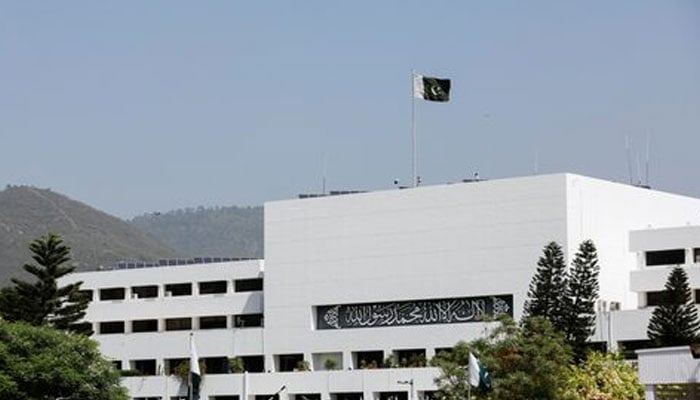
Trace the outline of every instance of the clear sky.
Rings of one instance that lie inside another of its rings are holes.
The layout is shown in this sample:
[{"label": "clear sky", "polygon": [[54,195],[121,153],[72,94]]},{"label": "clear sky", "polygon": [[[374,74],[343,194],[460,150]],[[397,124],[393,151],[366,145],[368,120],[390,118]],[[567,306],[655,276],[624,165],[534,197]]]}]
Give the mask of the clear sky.
[{"label": "clear sky", "polygon": [[268,200],[291,198],[303,192],[320,192],[325,174],[328,189],[390,189],[396,177],[408,185],[411,172],[411,71],[453,79],[450,103],[416,103],[419,172],[425,185],[458,181],[476,172],[489,179],[545,173],[570,172],[618,181],[630,181],[625,140],[631,143],[632,176],[645,179],[647,140],[650,136],[650,182],[655,188],[700,197],[700,3],[696,1],[343,1],[137,1],[127,2],[3,0],[0,4],[0,184],[28,184],[52,189],[121,217],[198,205],[258,205]]}]

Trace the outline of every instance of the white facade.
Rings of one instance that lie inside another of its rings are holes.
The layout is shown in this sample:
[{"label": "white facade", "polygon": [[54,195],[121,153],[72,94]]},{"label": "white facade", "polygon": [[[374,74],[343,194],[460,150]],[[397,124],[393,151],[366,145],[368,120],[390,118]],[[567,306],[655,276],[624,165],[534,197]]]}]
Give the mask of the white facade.
[{"label": "white facade", "polygon": [[[89,272],[74,275],[71,279],[84,281],[84,289],[126,288],[125,300],[102,301],[95,297],[86,319],[94,324],[103,353],[121,362],[124,368],[134,368],[134,360],[155,360],[156,370],[168,369],[169,360],[187,358],[187,338],[191,330],[169,331],[168,320],[191,317],[200,357],[257,356],[263,359],[265,373],[206,375],[203,388],[204,398],[222,395],[241,396],[238,400],[251,400],[253,395],[269,395],[286,386],[281,395],[318,394],[322,400],[335,399],[337,393],[361,393],[366,400],[385,392],[411,393],[413,400],[436,388],[432,380],[437,371],[431,368],[360,370],[360,352],[378,351],[384,358],[402,351],[420,351],[428,360],[440,349],[484,335],[486,324],[478,322],[342,329],[319,329],[319,307],[479,297],[512,296],[514,318],[520,319],[528,287],[544,245],[553,240],[562,245],[568,263],[582,240],[593,239],[599,251],[601,300],[618,303],[627,311],[602,314],[594,341],[643,340],[650,310],[637,308],[646,304],[646,291],[663,287],[666,275],[643,264],[644,253],[659,242],[646,234],[647,230],[696,225],[695,231],[678,234],[683,238],[700,233],[700,200],[571,174],[529,177],[273,202],[265,204],[265,261],[236,262],[157,268]],[[155,376],[125,379],[134,397],[169,397],[184,393],[176,378]],[[235,327],[234,315],[264,314],[264,327]],[[235,280],[264,278],[264,291],[235,292]],[[152,299],[130,298],[132,286],[158,285],[158,297]],[[158,319],[156,332],[131,332],[129,320]],[[192,282],[192,295],[164,297],[166,285]],[[217,294],[198,294],[199,282],[226,281],[225,292]],[[226,316],[225,326],[217,329],[198,329],[201,316]],[[127,321],[124,333],[99,333],[101,321]],[[280,372],[290,360],[304,359],[314,372]],[[700,245],[668,237],[672,249],[681,245],[689,252]],[[333,359],[340,370],[324,371],[328,358]],[[693,286],[700,288],[700,274]]]}]

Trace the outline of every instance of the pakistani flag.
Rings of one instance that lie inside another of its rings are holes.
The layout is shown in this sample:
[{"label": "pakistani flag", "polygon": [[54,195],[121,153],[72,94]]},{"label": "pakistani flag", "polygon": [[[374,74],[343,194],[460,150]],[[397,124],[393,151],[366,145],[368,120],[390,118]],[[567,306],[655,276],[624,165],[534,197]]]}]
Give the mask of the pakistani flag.
[{"label": "pakistani flag", "polygon": [[430,101],[445,102],[449,101],[449,94],[451,83],[449,79],[443,79],[418,75],[414,75],[414,88],[413,92],[415,98],[421,98]]},{"label": "pakistani flag", "polygon": [[470,351],[469,358],[468,372],[469,376],[468,378],[470,386],[476,387],[483,390],[491,390],[491,385],[490,378],[488,373],[484,367],[474,355]]},{"label": "pakistani flag", "polygon": [[201,375],[199,365],[198,357],[195,345],[193,334],[190,334],[190,350],[189,373],[189,393],[188,400],[200,400],[200,389]]}]

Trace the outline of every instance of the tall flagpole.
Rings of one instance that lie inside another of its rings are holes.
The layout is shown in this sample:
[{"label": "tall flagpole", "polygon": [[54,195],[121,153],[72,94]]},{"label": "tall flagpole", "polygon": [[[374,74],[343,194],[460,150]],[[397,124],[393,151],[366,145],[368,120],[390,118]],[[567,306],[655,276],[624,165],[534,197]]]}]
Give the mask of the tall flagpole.
[{"label": "tall flagpole", "polygon": [[417,170],[417,160],[416,135],[415,112],[415,83],[414,83],[416,74],[415,70],[412,70],[411,77],[411,99],[412,103],[411,106],[411,128],[412,150],[412,187],[416,187],[418,183]]}]

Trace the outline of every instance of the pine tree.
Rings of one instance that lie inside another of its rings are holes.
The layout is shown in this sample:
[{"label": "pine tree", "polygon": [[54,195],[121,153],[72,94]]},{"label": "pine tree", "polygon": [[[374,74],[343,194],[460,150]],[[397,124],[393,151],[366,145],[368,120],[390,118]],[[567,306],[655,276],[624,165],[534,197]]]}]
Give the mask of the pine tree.
[{"label": "pine tree", "polygon": [[59,236],[49,233],[48,235],[35,240],[29,245],[35,264],[24,264],[23,269],[37,278],[36,282],[29,282],[14,278],[12,280],[14,286],[3,288],[0,292],[0,316],[4,319],[10,321],[23,321],[36,326],[43,325],[50,325],[60,329],[74,331],[87,334],[91,333],[90,329],[84,325],[77,323],[84,318],[89,299],[79,293],[81,282],[58,287],[57,280],[75,270],[74,266],[65,264],[70,260],[70,248],[65,245]]},{"label": "pine tree", "polygon": [[692,294],[685,271],[681,267],[676,267],[670,273],[665,286],[662,298],[662,304],[656,307],[653,312],[647,330],[647,336],[660,347],[688,345],[694,343],[699,339],[698,332],[700,325],[696,308],[692,300]]},{"label": "pine tree", "polygon": [[573,261],[566,290],[566,296],[568,300],[566,304],[567,308],[565,318],[564,332],[567,340],[574,349],[577,360],[583,360],[585,356],[585,345],[589,337],[593,334],[595,327],[595,305],[598,298],[599,288],[598,278],[599,270],[597,251],[594,244],[590,239],[581,243]]},{"label": "pine tree", "polygon": [[566,323],[564,316],[568,307],[565,292],[568,281],[565,262],[561,246],[554,241],[544,246],[543,253],[539,260],[536,272],[529,286],[528,299],[525,303],[524,314],[526,318],[539,316],[549,320],[556,329],[563,331]]}]

